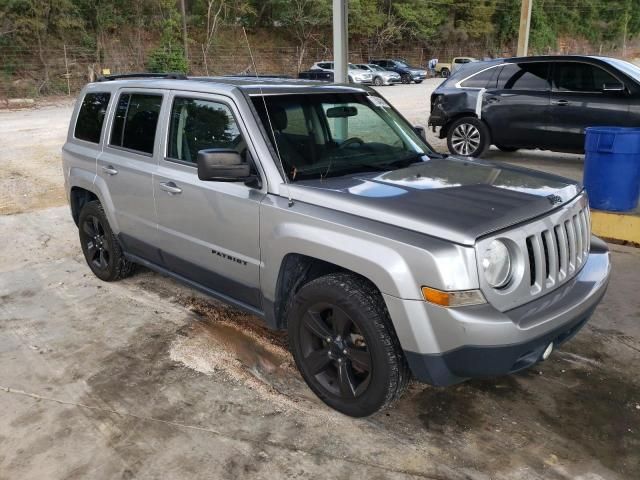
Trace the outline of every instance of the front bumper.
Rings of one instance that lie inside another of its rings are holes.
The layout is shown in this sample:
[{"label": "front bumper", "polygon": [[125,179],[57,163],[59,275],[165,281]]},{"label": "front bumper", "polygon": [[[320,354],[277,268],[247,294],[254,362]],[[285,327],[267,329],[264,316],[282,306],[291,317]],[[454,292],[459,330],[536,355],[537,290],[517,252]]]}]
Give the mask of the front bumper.
[{"label": "front bumper", "polygon": [[594,237],[588,261],[576,277],[558,289],[542,297],[507,312],[500,312],[488,304],[461,308],[446,309],[424,302],[400,300],[385,296],[388,308],[406,357],[414,375],[418,380],[438,386],[450,385],[470,378],[503,375],[512,373],[529,367],[540,361],[544,350],[552,341],[555,348],[571,338],[587,321],[605,294],[610,274],[610,262],[608,249],[605,243]]},{"label": "front bumper", "polygon": [[398,83],[401,83],[401,79],[398,75],[398,77],[381,77],[384,85],[390,85]]}]

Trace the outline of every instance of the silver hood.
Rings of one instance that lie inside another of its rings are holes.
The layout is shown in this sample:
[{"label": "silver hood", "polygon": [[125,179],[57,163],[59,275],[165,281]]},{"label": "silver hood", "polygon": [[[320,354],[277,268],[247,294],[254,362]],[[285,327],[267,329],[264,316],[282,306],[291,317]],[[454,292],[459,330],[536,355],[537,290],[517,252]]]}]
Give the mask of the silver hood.
[{"label": "silver hood", "polygon": [[432,159],[394,171],[356,174],[319,180],[305,180],[289,184],[288,193],[292,199],[398,226],[464,245],[473,245],[478,238],[546,214],[575,198],[582,190],[581,184],[565,178],[536,171],[482,161],[451,157]]}]

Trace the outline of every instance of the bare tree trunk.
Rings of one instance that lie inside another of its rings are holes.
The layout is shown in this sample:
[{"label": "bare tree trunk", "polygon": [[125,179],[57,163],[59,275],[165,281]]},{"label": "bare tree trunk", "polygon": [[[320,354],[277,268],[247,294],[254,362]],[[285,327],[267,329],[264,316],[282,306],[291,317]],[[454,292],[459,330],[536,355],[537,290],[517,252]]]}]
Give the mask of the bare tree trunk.
[{"label": "bare tree trunk", "polygon": [[186,13],[185,0],[180,0],[180,4],[182,17],[182,22],[184,53],[185,58],[188,62],[189,57],[188,52],[188,37],[187,26]]},{"label": "bare tree trunk", "polygon": [[298,50],[297,71],[298,75],[301,72],[302,68],[302,64],[304,60],[306,53],[308,43],[308,39],[303,39],[301,40],[300,41],[300,45]]},{"label": "bare tree trunk", "polygon": [[45,58],[42,46],[42,42],[40,33],[39,29],[36,29],[36,36],[38,48],[38,52],[39,58],[43,66],[44,74],[44,78],[43,82],[39,88],[39,92],[42,92],[43,88],[48,85],[50,81],[49,70],[49,66]]}]

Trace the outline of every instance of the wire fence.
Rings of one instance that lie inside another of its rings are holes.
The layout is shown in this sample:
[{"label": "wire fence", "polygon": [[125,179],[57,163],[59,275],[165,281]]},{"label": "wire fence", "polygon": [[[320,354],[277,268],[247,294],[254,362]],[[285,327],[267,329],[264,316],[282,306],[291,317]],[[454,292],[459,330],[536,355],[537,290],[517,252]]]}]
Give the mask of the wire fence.
[{"label": "wire fence", "polygon": [[[112,73],[141,72],[147,71],[147,62],[149,51],[140,46],[133,48],[120,48],[116,45],[100,52],[79,46],[62,45],[58,47],[40,50],[31,48],[7,47],[0,50],[0,101],[15,98],[30,98],[53,95],[75,95],[85,83],[94,79],[106,68]],[[188,62],[190,75],[219,75],[259,73],[285,75],[295,77],[300,71],[308,69],[314,62],[333,58],[330,48],[308,48],[290,47],[266,48],[254,47],[252,51],[256,66],[255,71],[248,49],[242,43],[235,47],[191,48]],[[396,48],[377,50],[364,46],[350,50],[349,58],[352,63],[362,63],[375,58],[402,58],[411,64],[424,67],[432,57],[449,62],[454,56],[473,56],[480,59],[490,57],[507,57],[515,54],[515,44],[495,50],[486,45],[466,43],[452,48]],[[619,49],[588,46],[577,42],[562,42],[557,49],[534,53],[597,54],[618,57],[628,56],[634,52],[623,52]]]}]

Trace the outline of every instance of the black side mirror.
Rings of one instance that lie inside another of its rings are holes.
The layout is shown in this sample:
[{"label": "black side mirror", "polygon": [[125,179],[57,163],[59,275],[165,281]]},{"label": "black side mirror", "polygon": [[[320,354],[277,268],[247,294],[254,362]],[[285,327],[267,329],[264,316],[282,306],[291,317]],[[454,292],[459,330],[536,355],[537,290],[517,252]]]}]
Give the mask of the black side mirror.
[{"label": "black side mirror", "polygon": [[605,83],[604,85],[603,83],[602,91],[605,93],[624,93],[626,90],[625,85],[621,83]]},{"label": "black side mirror", "polygon": [[249,163],[243,161],[239,153],[231,149],[221,149],[213,148],[198,151],[197,162],[198,179],[205,181],[245,181],[251,177],[250,167]]},{"label": "black side mirror", "polygon": [[426,135],[426,129],[422,126],[413,126],[414,130],[422,139],[426,141],[427,140]]}]

